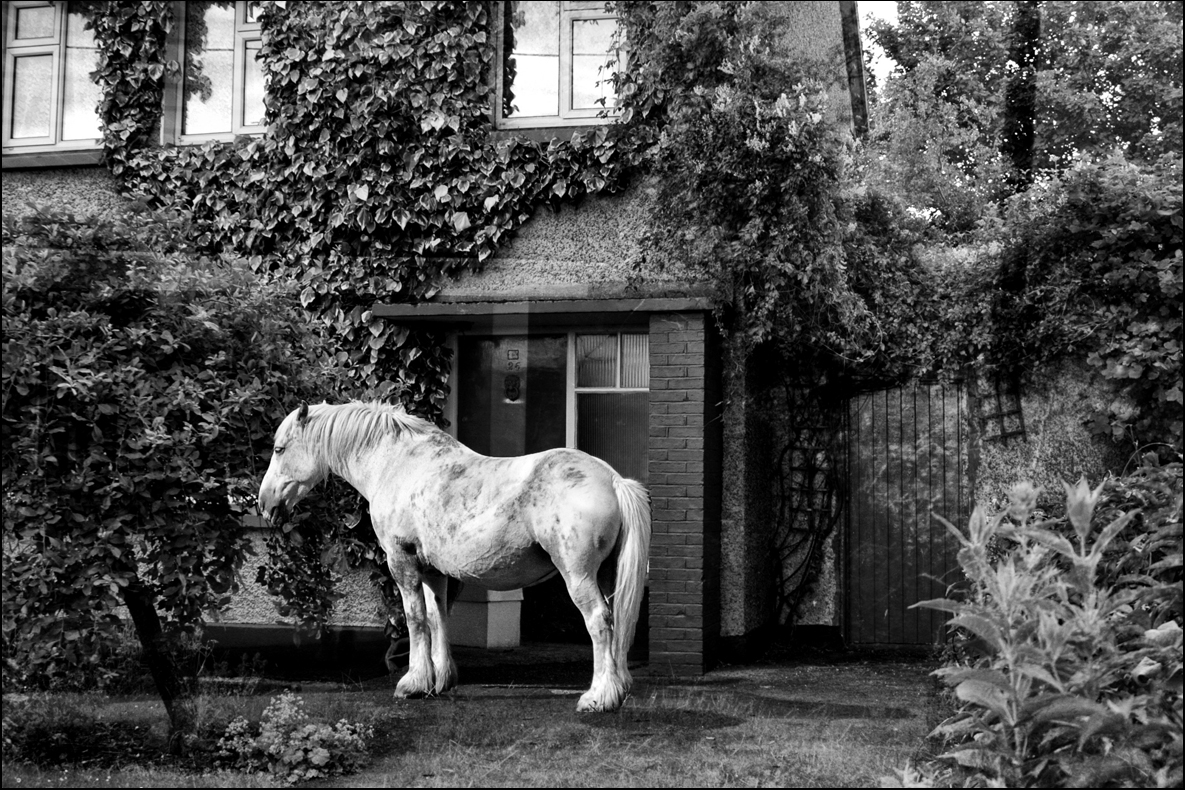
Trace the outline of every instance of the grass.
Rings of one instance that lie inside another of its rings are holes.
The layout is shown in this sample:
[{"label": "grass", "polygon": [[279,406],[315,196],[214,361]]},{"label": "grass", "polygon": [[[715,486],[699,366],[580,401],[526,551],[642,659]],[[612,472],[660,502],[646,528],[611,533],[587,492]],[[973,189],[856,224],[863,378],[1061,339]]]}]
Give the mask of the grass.
[{"label": "grass", "polygon": [[[311,716],[330,722],[343,718],[376,726],[371,762],[361,773],[339,779],[324,786],[733,786],[872,787],[924,749],[924,738],[933,723],[936,691],[926,661],[852,661],[834,664],[796,662],[720,669],[693,681],[638,676],[633,695],[616,715],[576,715],[575,703],[583,688],[567,681],[555,684],[473,683],[439,699],[394,701],[390,679],[346,686],[305,684],[301,694]],[[271,786],[268,777],[209,771],[199,758],[179,763],[160,758],[127,764],[56,767],[4,764],[3,787],[116,786],[177,787]],[[108,700],[76,696],[67,703],[85,706],[101,720],[149,729],[163,738],[164,710],[147,698]],[[240,714],[257,721],[270,696],[206,695],[198,703],[199,720],[212,730]],[[530,680],[529,665],[515,675]]]}]

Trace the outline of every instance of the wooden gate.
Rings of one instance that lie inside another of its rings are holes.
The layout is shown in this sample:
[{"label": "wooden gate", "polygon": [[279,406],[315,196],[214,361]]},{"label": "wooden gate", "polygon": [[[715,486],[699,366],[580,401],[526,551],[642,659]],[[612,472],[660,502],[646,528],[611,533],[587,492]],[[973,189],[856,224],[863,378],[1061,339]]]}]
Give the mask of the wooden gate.
[{"label": "wooden gate", "polygon": [[943,612],[908,608],[917,601],[945,596],[948,586],[962,578],[956,559],[957,544],[933,512],[962,527],[969,512],[970,489],[967,483],[967,400],[962,385],[917,382],[902,387],[860,395],[850,401],[848,413],[848,484],[845,559],[846,584],[845,635],[849,645],[928,645],[944,639]]}]

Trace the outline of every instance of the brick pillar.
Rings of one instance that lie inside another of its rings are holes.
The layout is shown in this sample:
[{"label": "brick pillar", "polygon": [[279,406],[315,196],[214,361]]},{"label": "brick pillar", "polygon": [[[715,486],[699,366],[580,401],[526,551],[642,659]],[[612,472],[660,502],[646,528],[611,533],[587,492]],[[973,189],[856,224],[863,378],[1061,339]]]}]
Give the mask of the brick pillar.
[{"label": "brick pillar", "polygon": [[698,675],[710,667],[719,630],[719,586],[720,439],[718,353],[713,353],[714,330],[708,328],[703,313],[654,314],[650,320],[649,485],[652,498],[653,533],[651,547],[649,609],[650,668],[654,672],[681,675]]}]

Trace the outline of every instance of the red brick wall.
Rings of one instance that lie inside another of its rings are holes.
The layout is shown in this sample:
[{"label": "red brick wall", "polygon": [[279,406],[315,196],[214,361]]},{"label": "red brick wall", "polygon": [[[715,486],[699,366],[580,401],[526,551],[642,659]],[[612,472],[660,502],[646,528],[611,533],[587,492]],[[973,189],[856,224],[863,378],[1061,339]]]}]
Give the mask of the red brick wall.
[{"label": "red brick wall", "polygon": [[649,477],[653,521],[650,567],[649,619],[650,665],[653,670],[681,675],[699,674],[710,667],[719,630],[719,485],[720,470],[718,353],[713,353],[714,334],[703,313],[656,314],[650,318]]}]

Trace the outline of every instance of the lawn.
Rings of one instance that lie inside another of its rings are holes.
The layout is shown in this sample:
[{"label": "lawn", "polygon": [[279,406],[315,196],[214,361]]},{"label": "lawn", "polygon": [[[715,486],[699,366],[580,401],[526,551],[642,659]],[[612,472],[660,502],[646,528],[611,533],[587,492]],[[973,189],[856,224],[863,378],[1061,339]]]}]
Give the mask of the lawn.
[{"label": "lawn", "polygon": [[[718,669],[697,680],[663,677],[654,667],[637,669],[634,694],[617,714],[577,715],[574,708],[589,664],[578,650],[554,651],[534,664],[530,647],[472,667],[466,683],[466,656],[459,655],[463,685],[440,699],[393,701],[393,680],[384,678],[348,683],[303,683],[299,692],[312,716],[332,722],[344,717],[376,726],[370,761],[361,773],[314,786],[726,786],[872,787],[925,748],[924,738],[937,717],[932,661],[844,656],[813,660],[787,659]],[[146,754],[135,758],[125,747],[126,759],[96,759],[87,764],[44,767],[5,764],[4,787],[85,786],[213,787],[270,786],[269,778],[206,770],[200,758],[179,762]],[[164,735],[164,709],[151,699],[106,699],[74,695],[63,703],[88,706],[97,719]],[[203,698],[199,715],[216,724],[241,714],[257,720],[270,696],[210,694]]]}]

